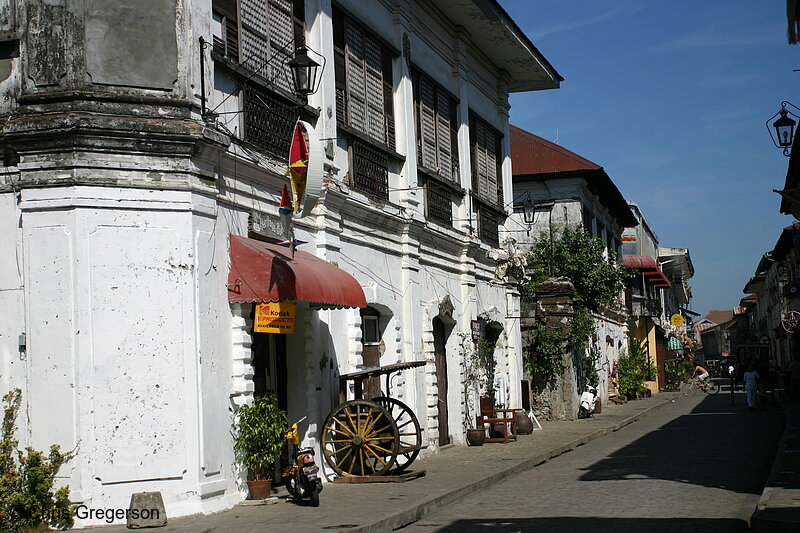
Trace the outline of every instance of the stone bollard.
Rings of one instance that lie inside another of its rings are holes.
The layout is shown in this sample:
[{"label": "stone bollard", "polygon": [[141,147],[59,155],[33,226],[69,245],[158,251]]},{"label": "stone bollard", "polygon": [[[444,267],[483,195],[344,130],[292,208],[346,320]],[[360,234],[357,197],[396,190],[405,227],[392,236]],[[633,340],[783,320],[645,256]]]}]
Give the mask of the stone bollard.
[{"label": "stone bollard", "polygon": [[131,497],[127,522],[127,528],[131,529],[161,527],[167,525],[167,517],[162,497],[159,491],[145,492],[133,493]]}]

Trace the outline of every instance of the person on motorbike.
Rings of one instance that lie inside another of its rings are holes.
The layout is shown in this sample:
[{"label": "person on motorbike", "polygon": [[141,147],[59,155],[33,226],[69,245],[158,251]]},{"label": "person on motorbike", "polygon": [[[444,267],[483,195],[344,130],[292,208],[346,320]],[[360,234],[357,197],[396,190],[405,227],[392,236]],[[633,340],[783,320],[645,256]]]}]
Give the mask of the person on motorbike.
[{"label": "person on motorbike", "polygon": [[700,386],[704,391],[706,387],[706,381],[709,376],[709,371],[699,364],[695,362],[695,367],[691,377],[697,376],[700,382]]}]

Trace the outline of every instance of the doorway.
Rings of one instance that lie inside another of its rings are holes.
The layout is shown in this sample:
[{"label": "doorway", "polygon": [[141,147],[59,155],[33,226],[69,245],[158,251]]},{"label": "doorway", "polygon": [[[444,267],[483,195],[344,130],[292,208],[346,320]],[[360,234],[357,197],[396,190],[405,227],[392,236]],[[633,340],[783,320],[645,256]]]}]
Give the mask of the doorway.
[{"label": "doorway", "polygon": [[[380,360],[381,352],[380,345],[382,336],[380,320],[381,316],[380,312],[376,309],[369,306],[361,310],[362,354],[363,367],[381,367]],[[381,391],[380,376],[366,379],[364,383],[363,397],[367,399],[371,399],[379,397],[383,395]]]},{"label": "doorway", "polygon": [[450,443],[448,416],[448,407],[447,403],[448,391],[446,349],[446,327],[443,321],[439,317],[435,317],[432,322],[433,328],[434,352],[434,357],[436,370],[437,392],[438,398],[437,405],[438,415],[439,437],[438,441],[440,447]]},{"label": "doorway", "polygon": [[284,334],[264,333],[254,333],[252,348],[253,358],[252,363],[254,371],[253,379],[254,383],[254,397],[261,397],[272,394],[277,398],[278,406],[285,411],[288,406],[288,396],[287,385],[288,377],[286,355],[286,338]]}]

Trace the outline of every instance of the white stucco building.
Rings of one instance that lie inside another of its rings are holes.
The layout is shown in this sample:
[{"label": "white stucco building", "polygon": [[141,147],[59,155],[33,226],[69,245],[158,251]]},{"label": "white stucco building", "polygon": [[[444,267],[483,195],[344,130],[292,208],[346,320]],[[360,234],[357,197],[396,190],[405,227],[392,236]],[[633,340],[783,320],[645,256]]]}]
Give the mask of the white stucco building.
[{"label": "white stucco building", "polygon": [[[428,454],[447,442],[462,443],[465,415],[459,333],[469,334],[473,319],[502,330],[496,353],[499,368],[509,376],[511,405],[520,399],[519,296],[495,277],[496,262],[486,255],[504,239],[512,198],[508,119],[508,92],[557,88],[561,77],[494,0],[335,2],[327,0],[142,0],[133,13],[122,3],[87,0],[79,10],[70,2],[18,2],[3,5],[0,59],[4,156],[0,182],[0,392],[21,386],[26,416],[20,420],[20,443],[43,449],[56,442],[78,454],[58,475],[72,489],[71,499],[92,508],[127,508],[132,492],[161,491],[170,517],[226,509],[245,497],[244,478],[234,460],[230,431],[232,411],[258,394],[274,392],[294,420],[309,415],[303,442],[318,446],[320,425],[339,398],[339,376],[369,366],[424,360],[424,366],[401,373],[392,384],[392,395],[407,403],[419,417]],[[270,244],[282,239],[278,213],[291,133],[298,115],[307,125],[310,173],[324,182],[317,201],[310,197],[307,215],[294,221],[299,252],[294,260]],[[295,334],[253,333],[253,300],[272,298],[259,292],[266,286],[297,305]],[[304,103],[291,93],[285,64],[303,40],[322,69],[318,90]],[[239,264],[229,250],[237,237],[259,249],[264,263]],[[262,271],[265,280],[234,272],[240,266]],[[246,285],[259,297],[240,297]],[[329,262],[321,266],[300,251]]]}]

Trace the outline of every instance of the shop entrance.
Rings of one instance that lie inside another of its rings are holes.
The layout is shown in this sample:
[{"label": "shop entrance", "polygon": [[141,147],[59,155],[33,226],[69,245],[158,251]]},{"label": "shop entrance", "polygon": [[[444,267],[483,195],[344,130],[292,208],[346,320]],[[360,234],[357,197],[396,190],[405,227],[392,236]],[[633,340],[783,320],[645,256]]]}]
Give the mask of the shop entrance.
[{"label": "shop entrance", "polygon": [[286,410],[288,405],[287,392],[286,336],[281,334],[265,333],[254,333],[252,346],[254,375],[254,397],[260,397],[270,394],[275,396],[281,409]]}]

